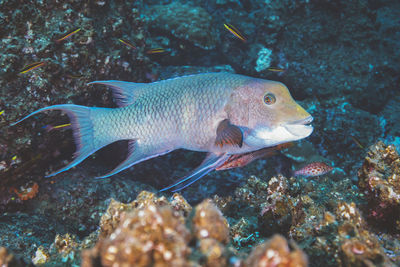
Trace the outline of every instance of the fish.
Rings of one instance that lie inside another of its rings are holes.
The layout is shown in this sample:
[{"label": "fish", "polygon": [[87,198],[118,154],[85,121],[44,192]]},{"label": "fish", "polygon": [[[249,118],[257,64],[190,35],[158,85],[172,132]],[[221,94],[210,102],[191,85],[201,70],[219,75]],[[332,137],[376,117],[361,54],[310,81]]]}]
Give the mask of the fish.
[{"label": "fish", "polygon": [[26,73],[39,67],[43,66],[46,63],[44,62],[36,62],[29,64],[24,67],[19,73],[22,74]]},{"label": "fish", "polygon": [[245,42],[247,42],[247,40],[239,30],[232,25],[227,23],[226,24],[225,22],[224,27],[236,37],[242,41]]},{"label": "fish", "polygon": [[309,164],[298,170],[294,172],[294,176],[298,176],[301,175],[307,177],[313,177],[323,175],[328,173],[333,170],[333,167],[330,166],[325,163],[321,162],[313,162]]},{"label": "fish", "polygon": [[350,136],[351,138],[354,142],[359,148],[364,149],[365,147],[355,136],[351,135]]},{"label": "fish", "polygon": [[1,111],[0,112],[0,116],[4,114],[5,111],[3,110]]},{"label": "fish", "polygon": [[107,178],[141,162],[166,154],[177,149],[184,149],[208,153],[203,163],[186,176],[160,191],[171,190],[180,191],[224,164],[232,155],[246,153],[306,138],[312,133],[312,116],[292,98],[288,89],[283,83],[228,73],[203,73],[174,78],[150,83],[137,83],[113,80],[105,81],[93,81],[88,85],[102,85],[110,88],[118,108],[89,107],[71,104],[61,104],[41,108],[24,117],[10,126],[14,126],[31,117],[44,111],[61,110],[69,116],[77,149],[74,154],[74,159],[64,167],[46,176],[51,177],[68,170],[77,165],[95,152],[107,145],[120,140],[128,140],[128,154],[125,160],[108,173],[96,178]]},{"label": "fish", "polygon": [[46,125],[41,128],[45,129],[48,133],[49,132],[55,129],[65,128],[69,128],[70,125],[71,127],[71,123],[66,123],[68,124],[63,124],[54,126],[50,125]]},{"label": "fish", "polygon": [[59,43],[65,40],[75,34],[81,30],[81,28],[77,28],[69,32],[62,37],[56,40],[55,42]]},{"label": "fish", "polygon": [[236,154],[232,155],[225,161],[223,165],[220,166],[215,169],[216,171],[232,169],[232,168],[243,167],[249,164],[255,160],[261,158],[270,157],[275,155],[279,152],[277,151],[293,146],[293,142],[288,142],[290,143],[286,143],[271,147],[264,148],[256,151],[240,154]]},{"label": "fish", "polygon": [[136,49],[136,47],[128,41],[123,39],[119,39],[120,42],[129,47],[133,49]]},{"label": "fish", "polygon": [[71,123],[66,123],[68,124],[57,125],[52,128],[54,129],[64,128],[72,125],[71,124]]},{"label": "fish", "polygon": [[281,68],[275,68],[271,67],[266,70],[268,70],[274,72],[283,72],[286,70]]},{"label": "fish", "polygon": [[84,75],[80,74],[66,74],[66,77],[70,79],[80,79],[84,77]]},{"label": "fish", "polygon": [[157,54],[166,52],[167,51],[163,48],[156,48],[148,50],[145,52],[148,54]]}]

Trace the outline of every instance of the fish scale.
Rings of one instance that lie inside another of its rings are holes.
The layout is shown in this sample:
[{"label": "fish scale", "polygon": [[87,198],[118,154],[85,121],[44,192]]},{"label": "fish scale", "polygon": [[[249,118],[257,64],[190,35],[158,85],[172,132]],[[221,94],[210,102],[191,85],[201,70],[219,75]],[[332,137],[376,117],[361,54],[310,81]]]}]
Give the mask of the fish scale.
[{"label": "fish scale", "polygon": [[[210,138],[215,137],[215,133],[208,130],[201,124],[208,124],[213,115],[212,111],[218,112],[217,108],[218,104],[222,107],[223,102],[213,95],[211,93],[210,83],[202,83],[202,90],[197,91],[192,89],[197,85],[186,81],[174,86],[171,82],[167,83],[163,82],[152,84],[146,89],[148,93],[136,100],[135,104],[119,109],[117,109],[105,116],[109,116],[106,121],[122,120],[127,127],[122,135],[115,131],[117,127],[112,123],[101,131],[97,131],[103,140],[105,135],[109,136],[111,142],[116,138],[128,137],[143,140],[153,140],[158,136],[168,136],[168,138],[160,138],[165,142],[182,142],[182,139],[178,140],[181,136],[188,136],[183,144],[179,144],[179,146],[193,145],[193,140],[196,140],[197,148],[205,151],[207,148],[203,147]],[[186,105],[185,109],[175,103],[200,103],[192,106]],[[199,114],[199,119],[194,118],[193,114]],[[118,117],[118,113],[125,114],[123,117]],[[203,101],[192,101],[195,99]],[[178,144],[171,144],[177,147]],[[220,98],[224,94],[219,94]],[[100,127],[104,127],[103,123]]]},{"label": "fish scale", "polygon": [[[197,151],[210,152],[202,165],[174,185],[183,188],[193,183],[228,160],[230,155],[246,153],[304,138],[311,134],[313,127],[304,124],[311,123],[312,117],[292,99],[286,86],[278,82],[253,78],[241,75],[225,73],[208,73],[185,76],[147,84],[118,81],[97,81],[90,83],[104,85],[110,87],[119,108],[106,108],[90,107],[68,104],[50,106],[38,110],[21,119],[18,123],[42,111],[59,110],[65,111],[70,118],[77,149],[74,160],[66,166],[48,176],[52,176],[76,166],[90,155],[106,145],[119,140],[129,140],[128,155],[125,161],[101,178],[108,177],[142,161],[182,148]],[[270,95],[276,102],[272,102]]]}]

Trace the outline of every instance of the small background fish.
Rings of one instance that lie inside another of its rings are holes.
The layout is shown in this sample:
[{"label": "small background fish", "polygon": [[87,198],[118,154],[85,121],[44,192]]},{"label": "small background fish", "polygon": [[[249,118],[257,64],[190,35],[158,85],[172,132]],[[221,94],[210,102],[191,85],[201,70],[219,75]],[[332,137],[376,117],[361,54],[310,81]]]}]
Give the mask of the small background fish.
[{"label": "small background fish", "polygon": [[313,162],[294,172],[294,176],[297,176],[302,175],[306,177],[313,177],[323,175],[333,170],[333,168],[325,163],[321,162]]}]

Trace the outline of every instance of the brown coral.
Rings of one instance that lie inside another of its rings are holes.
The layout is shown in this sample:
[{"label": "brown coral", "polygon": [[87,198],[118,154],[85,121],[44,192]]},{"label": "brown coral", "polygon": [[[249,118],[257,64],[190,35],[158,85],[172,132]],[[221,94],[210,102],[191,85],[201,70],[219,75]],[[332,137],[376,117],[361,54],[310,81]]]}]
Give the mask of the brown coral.
[{"label": "brown coral", "polygon": [[103,237],[109,236],[115,229],[120,222],[121,214],[124,212],[132,211],[136,208],[142,208],[150,204],[159,205],[159,206],[166,205],[168,202],[166,198],[164,197],[157,198],[154,193],[152,193],[147,191],[143,191],[139,193],[136,199],[130,203],[126,204],[117,201],[112,198],[105,214],[101,217],[100,226],[100,236]]},{"label": "brown coral", "polygon": [[267,201],[261,204],[262,209],[259,218],[261,225],[267,226],[264,228],[270,230],[272,226],[274,231],[284,232],[289,229],[292,222],[292,213],[295,208],[293,201],[287,193],[287,180],[283,175],[278,175],[269,179],[267,190]]},{"label": "brown coral", "polygon": [[35,255],[32,259],[32,261],[35,265],[39,265],[44,264],[49,261],[50,256],[47,250],[42,246],[41,246],[36,250]]},{"label": "brown coral", "polygon": [[394,146],[392,145],[386,145],[381,141],[370,147],[364,162],[358,173],[359,179],[359,185],[360,189],[364,190],[369,200],[369,207],[373,207],[370,211],[370,217],[381,223],[386,221],[400,230],[400,158]]},{"label": "brown coral", "polygon": [[73,259],[75,251],[78,249],[79,245],[77,241],[76,242],[76,237],[67,233],[68,234],[62,235],[57,235],[54,242],[54,245],[57,251],[61,255],[64,260],[66,260],[69,258]]},{"label": "brown coral", "polygon": [[145,191],[140,193],[137,199],[129,204],[123,204],[113,201],[102,219],[102,224],[101,237],[94,249],[84,252],[82,262],[82,266],[94,266],[96,261],[100,261],[103,266],[115,266],[115,264],[122,266],[190,266],[189,262],[187,258],[190,252],[188,245],[191,235],[184,223],[184,218],[181,212],[173,209],[168,203],[164,197],[156,198],[154,194]]},{"label": "brown coral", "polygon": [[337,249],[339,252],[338,262],[343,266],[361,266],[388,265],[390,261],[386,256],[376,236],[367,229],[367,225],[360,212],[354,203],[348,203],[342,202],[337,205],[336,212],[336,217],[339,222],[337,230],[339,244],[331,245],[331,247]]},{"label": "brown coral", "polygon": [[0,266],[8,266],[13,259],[13,255],[8,253],[7,249],[3,247],[0,247]]},{"label": "brown coral", "polygon": [[267,267],[271,266],[282,267],[295,267],[307,266],[308,263],[306,255],[298,248],[293,244],[289,245],[284,237],[278,235],[274,235],[271,239],[256,247],[246,261],[246,266],[253,267]]},{"label": "brown coral", "polygon": [[192,207],[190,205],[180,194],[176,193],[173,194],[175,195],[173,195],[170,203],[175,210],[180,211],[182,212],[185,217],[192,211]]},{"label": "brown coral", "polygon": [[227,220],[223,216],[220,210],[213,204],[211,200],[205,200],[197,206],[195,214],[193,218],[193,225],[195,236],[199,239],[208,238],[212,238],[222,243],[226,244],[229,240],[229,226]]},{"label": "brown coral", "polygon": [[[103,225],[99,239],[96,245],[91,249],[84,250],[82,254],[82,267],[107,266],[197,266],[219,266],[223,267],[232,264],[236,266],[259,266],[269,260],[273,263],[278,261],[287,266],[305,266],[300,264],[306,262],[304,254],[296,247],[290,246],[283,237],[276,237],[256,250],[248,260],[248,265],[244,265],[241,259],[234,255],[238,254],[229,245],[229,225],[220,211],[211,200],[207,199],[194,208],[193,217],[185,216],[192,209],[182,196],[175,194],[169,202],[163,197],[157,198],[153,193],[141,192],[136,200],[129,204],[124,204],[112,201],[107,211],[103,216],[102,223],[110,226]],[[271,253],[278,253],[279,258],[274,256],[270,259]],[[185,226],[190,224],[189,219],[192,227],[190,229]]]},{"label": "brown coral", "polygon": [[220,243],[216,240],[212,238],[205,238],[200,241],[200,248],[199,246],[200,251],[205,257],[205,262],[204,266],[209,267],[221,266],[226,266],[227,263],[226,250],[224,245]]},{"label": "brown coral", "polygon": [[356,238],[352,238],[352,239],[345,241],[341,246],[342,261],[343,265],[348,266],[375,266],[381,262],[383,253],[382,248],[376,245],[377,243],[370,240],[360,240]]},{"label": "brown coral", "polygon": [[138,209],[130,213],[123,216],[120,224],[112,235],[99,243],[102,266],[128,265],[133,266],[150,266],[152,263],[155,266],[186,266],[187,262],[186,258],[190,251],[186,244],[187,244],[190,238],[190,233],[181,222],[180,215],[175,214],[171,208],[167,207],[158,207],[154,205],[149,205],[141,209]]},{"label": "brown coral", "polygon": [[337,205],[336,212],[337,217],[343,221],[346,221],[359,228],[365,227],[365,223],[359,211],[356,207],[356,204],[352,202],[352,203],[341,202]]},{"label": "brown coral", "polygon": [[13,254],[9,253],[7,249],[4,247],[0,247],[0,266],[3,267],[22,267],[22,266],[26,267],[28,266],[32,266],[32,264],[28,264],[26,263],[21,260],[15,258]]},{"label": "brown coral", "polygon": [[317,237],[320,246],[329,254],[333,255],[337,263],[341,266],[373,266],[377,265],[382,266],[390,266],[390,262],[379,242],[376,236],[367,229],[367,225],[355,203],[348,203],[342,202],[337,205],[335,215],[326,212],[317,230],[317,235],[328,231],[333,234],[332,239],[326,239],[323,237]]}]

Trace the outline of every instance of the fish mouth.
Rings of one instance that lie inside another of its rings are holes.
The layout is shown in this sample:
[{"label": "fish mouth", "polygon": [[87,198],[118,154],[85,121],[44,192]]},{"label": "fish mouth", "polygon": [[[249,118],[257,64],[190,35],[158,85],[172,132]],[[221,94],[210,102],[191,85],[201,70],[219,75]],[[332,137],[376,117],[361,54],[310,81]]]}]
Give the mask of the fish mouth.
[{"label": "fish mouth", "polygon": [[309,124],[313,121],[313,117],[311,116],[309,116],[304,119],[299,120],[288,123],[288,125],[298,124],[303,125]]},{"label": "fish mouth", "polygon": [[310,124],[313,120],[313,117],[311,116],[307,117],[307,118],[291,122],[285,125],[284,126],[287,131],[296,136],[302,137],[303,138],[307,137],[312,134],[313,128]]},{"label": "fish mouth", "polygon": [[288,142],[295,141],[308,137],[313,131],[313,127],[307,124],[312,122],[313,118],[310,116],[304,119],[290,122],[290,123],[278,125],[274,127],[266,127],[261,126],[254,129],[247,135],[244,141],[247,145],[254,147],[262,147],[273,146],[284,143]]}]

